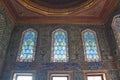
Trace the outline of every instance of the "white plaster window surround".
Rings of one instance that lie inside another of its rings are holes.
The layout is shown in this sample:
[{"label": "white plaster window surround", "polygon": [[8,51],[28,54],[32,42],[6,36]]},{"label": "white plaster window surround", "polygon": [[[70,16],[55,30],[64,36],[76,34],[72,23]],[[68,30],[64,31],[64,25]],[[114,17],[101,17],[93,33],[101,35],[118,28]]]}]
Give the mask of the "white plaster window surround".
[{"label": "white plaster window surround", "polygon": [[72,80],[72,72],[70,71],[49,71],[48,73],[48,77],[49,79],[47,80]]},{"label": "white plaster window surround", "polygon": [[36,71],[12,71],[10,80],[35,80],[35,77]]},{"label": "white plaster window surround", "polygon": [[107,80],[106,77],[105,73],[101,73],[97,72],[99,73],[87,73],[86,76],[86,80]]}]

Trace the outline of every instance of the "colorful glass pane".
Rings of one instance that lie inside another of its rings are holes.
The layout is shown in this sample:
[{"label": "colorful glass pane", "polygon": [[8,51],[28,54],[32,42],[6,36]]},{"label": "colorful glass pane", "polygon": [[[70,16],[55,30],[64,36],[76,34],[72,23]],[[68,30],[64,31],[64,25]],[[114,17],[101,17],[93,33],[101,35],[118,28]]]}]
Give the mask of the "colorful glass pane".
[{"label": "colorful glass pane", "polygon": [[35,45],[36,39],[37,35],[36,37],[36,32],[29,30],[30,31],[26,31],[23,35],[22,44],[21,45],[20,54],[18,60],[18,61],[22,62],[23,61],[31,62],[34,58],[35,50]]},{"label": "colorful glass pane", "polygon": [[65,31],[64,33],[64,31],[60,29],[60,30],[55,31],[53,34],[53,45],[52,43],[53,47],[52,46],[53,55],[52,57],[53,59],[52,58],[53,62],[66,62],[68,58],[66,57],[68,57],[67,53],[68,55],[67,41],[67,35]]},{"label": "colorful glass pane", "polygon": [[97,44],[96,38],[94,32],[90,31],[85,31],[83,34],[84,48],[85,57],[86,61],[90,62],[94,62],[95,60],[95,62],[100,60],[99,54],[99,50]]}]

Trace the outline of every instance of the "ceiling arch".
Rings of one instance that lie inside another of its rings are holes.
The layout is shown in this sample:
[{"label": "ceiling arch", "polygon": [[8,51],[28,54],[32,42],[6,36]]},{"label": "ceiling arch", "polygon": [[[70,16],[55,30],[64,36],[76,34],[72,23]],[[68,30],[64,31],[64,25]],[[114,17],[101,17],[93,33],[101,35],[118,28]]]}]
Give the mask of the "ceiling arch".
[{"label": "ceiling arch", "polygon": [[[10,18],[15,24],[22,24],[20,23],[29,24],[55,24],[53,23],[57,24],[59,23],[60,24],[103,24],[108,20],[109,16],[112,12],[117,6],[119,2],[118,0],[0,0],[0,5],[1,3]],[[43,1],[42,3],[39,1]],[[78,2],[81,1],[83,2]]]},{"label": "ceiling arch", "polygon": [[81,11],[82,10],[88,9],[89,8],[95,5],[99,0],[18,0],[19,3],[23,6],[32,11],[46,15],[66,15],[76,13]]}]

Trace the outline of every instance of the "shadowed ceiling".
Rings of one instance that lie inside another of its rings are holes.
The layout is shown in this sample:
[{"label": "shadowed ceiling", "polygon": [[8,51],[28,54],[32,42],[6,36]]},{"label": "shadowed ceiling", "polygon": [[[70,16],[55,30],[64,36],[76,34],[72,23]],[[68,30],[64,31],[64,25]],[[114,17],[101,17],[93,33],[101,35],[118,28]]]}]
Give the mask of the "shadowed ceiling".
[{"label": "shadowed ceiling", "polygon": [[17,24],[51,24],[57,23],[62,24],[104,24],[107,20],[112,11],[114,10],[118,3],[118,0],[0,0],[1,5],[2,4],[6,11],[9,16],[14,23]]},{"label": "shadowed ceiling", "polygon": [[29,0],[32,2],[39,5],[45,6],[51,8],[58,8],[56,9],[60,8],[58,9],[65,8],[74,7],[82,4],[90,0]]}]

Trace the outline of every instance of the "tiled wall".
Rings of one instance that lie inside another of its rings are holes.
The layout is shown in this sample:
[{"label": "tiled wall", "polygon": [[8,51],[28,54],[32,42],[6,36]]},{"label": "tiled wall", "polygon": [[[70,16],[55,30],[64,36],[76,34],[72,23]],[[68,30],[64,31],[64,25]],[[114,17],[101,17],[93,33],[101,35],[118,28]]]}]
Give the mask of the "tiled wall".
[{"label": "tiled wall", "polygon": [[120,4],[118,4],[118,5],[110,16],[108,20],[105,25],[106,27],[105,26],[106,30],[106,34],[110,48],[111,52],[111,56],[115,57],[114,58],[119,60],[120,62],[120,51],[118,51],[118,48],[117,43],[115,39],[113,30],[112,29],[112,23],[113,19],[116,15],[120,15]]},{"label": "tiled wall", "polygon": [[110,70],[109,72],[110,80],[119,80],[120,78],[120,50],[119,52],[118,48],[114,35],[114,33],[112,29],[112,23],[114,16],[119,15],[120,15],[120,4],[118,4],[118,5],[110,16],[108,20],[105,25],[106,30],[105,28],[106,32],[105,30],[106,33],[106,37],[107,35],[108,42],[110,49],[110,55],[112,56],[114,64],[112,64],[117,66],[113,69],[115,70]]},{"label": "tiled wall", "polygon": [[[4,73],[2,77],[2,80],[9,80],[9,79],[12,75],[12,73],[19,71],[24,71],[22,72],[28,71],[32,71],[33,69],[36,73],[36,80],[47,80],[47,76],[49,71],[72,71],[74,80],[83,80],[84,70],[105,70],[114,68],[111,63],[112,63],[108,56],[109,56],[110,52],[106,37],[105,32],[105,26],[103,25],[74,25],[70,24],[66,25],[56,24],[45,24],[47,25],[40,24],[41,25],[37,24],[33,25],[16,25],[13,31],[11,38],[10,44],[9,46],[7,55],[5,68]],[[51,52],[51,48],[52,32],[59,28],[61,28],[67,31],[68,35],[68,39],[69,57],[69,62],[67,63],[54,63],[50,62]],[[35,29],[38,33],[36,50],[35,57],[35,61],[31,62],[16,62],[16,60],[20,44],[22,33],[24,30],[28,29],[31,28]],[[85,62],[84,57],[83,45],[82,41],[82,37],[81,32],[86,29],[88,29],[88,28],[96,32],[100,49],[102,60],[101,62],[95,62],[91,63]],[[42,56],[43,52],[46,55]],[[78,56],[75,55],[78,54]],[[7,74],[7,78],[6,76]]]},{"label": "tiled wall", "polygon": [[9,18],[7,17],[4,11],[4,10],[0,4],[0,80],[1,78],[1,74],[3,71],[4,64],[5,60],[5,56],[7,51],[7,47],[8,47],[11,34],[13,27],[13,25]]},{"label": "tiled wall", "polygon": [[[116,57],[112,57],[110,56],[115,56],[116,50],[116,45],[113,33],[111,27],[111,23],[113,16],[120,13],[120,8],[119,4],[118,7],[113,13],[108,21],[105,25],[82,25],[78,24],[74,25],[70,24],[64,25],[66,24],[39,24],[29,25],[31,24],[26,25],[22,24],[20,25],[16,25],[13,29],[13,25],[10,21],[5,14],[4,10],[0,7],[0,12],[4,12],[2,13],[0,13],[0,71],[3,72],[0,78],[0,80],[10,80],[12,75],[14,72],[18,72],[35,71],[36,73],[36,80],[47,80],[49,70],[50,71],[72,71],[73,75],[73,80],[84,80],[84,77],[82,76],[85,76],[84,71],[87,70],[93,72],[91,71],[95,71],[97,72],[106,70],[108,71],[107,75],[108,74],[110,80],[119,80],[120,78],[120,70],[118,69],[116,64],[119,64],[119,61],[113,61],[116,60]],[[51,50],[51,45],[52,35],[51,35],[54,30],[59,29],[57,28],[61,28],[67,31],[68,35],[68,39],[69,57],[69,62],[67,63],[54,63],[50,62]],[[35,61],[31,62],[32,63],[22,62],[16,62],[18,51],[20,44],[22,33],[25,30],[29,28],[32,28],[36,30],[38,33],[37,44],[36,48]],[[102,57],[102,61],[97,63],[88,63],[84,61],[84,53],[83,48],[82,37],[81,32],[88,28],[96,32],[100,49],[101,57]],[[12,36],[11,34],[12,28],[13,30],[13,31],[12,34]],[[46,55],[42,56],[42,54],[43,53]],[[5,54],[7,51],[7,53],[5,58]],[[4,63],[4,59],[5,61],[5,66]],[[10,39],[10,35],[11,37],[11,39]],[[10,42],[9,42],[9,38],[10,40]],[[75,55],[78,54],[78,56]],[[9,44],[9,48],[8,45]]]}]

